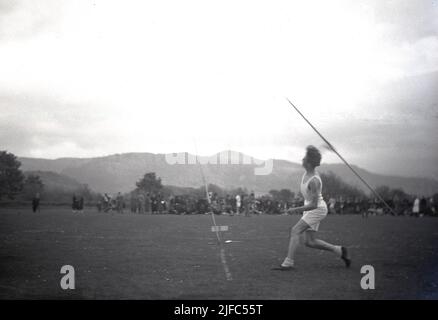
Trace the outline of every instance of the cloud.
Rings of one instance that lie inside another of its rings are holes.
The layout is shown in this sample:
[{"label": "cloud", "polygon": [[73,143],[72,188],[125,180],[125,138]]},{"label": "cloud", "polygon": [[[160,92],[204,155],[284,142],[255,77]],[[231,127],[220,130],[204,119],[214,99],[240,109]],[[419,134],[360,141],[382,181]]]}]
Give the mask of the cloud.
[{"label": "cloud", "polygon": [[0,116],[0,145],[4,148],[23,156],[52,157],[81,155],[94,154],[98,151],[102,152],[114,142],[121,143],[113,133],[107,129],[107,119],[102,119],[102,113],[92,106],[88,105],[77,105],[65,102],[56,98],[22,93],[15,95],[0,94],[0,108],[2,112]]},{"label": "cloud", "polygon": [[370,2],[374,8],[374,12],[376,23],[381,23],[389,27],[389,35],[393,41],[406,42],[416,42],[418,39],[438,36],[438,2],[435,0],[424,0],[414,1],[406,0],[384,1],[375,0]]},{"label": "cloud", "polygon": [[401,0],[382,1],[378,0],[369,0],[360,2],[342,1],[342,7],[347,8],[354,17],[364,22],[364,29],[351,28],[352,30],[364,45],[360,46],[363,51],[369,49],[368,55],[370,59],[374,59],[376,64],[386,71],[378,77],[391,80],[417,74],[426,73],[438,70],[438,2],[434,0],[421,0],[417,1]]},{"label": "cloud", "polygon": [[62,16],[62,1],[52,0],[46,0],[43,2],[38,1],[16,0],[0,0],[0,41],[6,42],[22,40],[34,37],[34,36],[49,30]]}]

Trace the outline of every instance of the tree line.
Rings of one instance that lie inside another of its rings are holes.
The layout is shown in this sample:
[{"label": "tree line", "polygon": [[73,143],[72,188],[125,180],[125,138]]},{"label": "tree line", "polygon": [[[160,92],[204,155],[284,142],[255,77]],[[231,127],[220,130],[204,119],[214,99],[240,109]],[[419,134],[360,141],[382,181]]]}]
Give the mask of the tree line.
[{"label": "tree line", "polygon": [[40,194],[43,201],[48,204],[70,204],[74,193],[83,197],[85,201],[89,203],[98,201],[99,195],[90,189],[86,184],[78,186],[75,190],[65,190],[61,188],[54,188],[48,189],[40,177],[37,173],[25,173],[20,169],[21,164],[15,155],[6,151],[0,151],[0,204],[5,205],[11,204],[16,205],[26,205],[34,198],[36,194]]}]

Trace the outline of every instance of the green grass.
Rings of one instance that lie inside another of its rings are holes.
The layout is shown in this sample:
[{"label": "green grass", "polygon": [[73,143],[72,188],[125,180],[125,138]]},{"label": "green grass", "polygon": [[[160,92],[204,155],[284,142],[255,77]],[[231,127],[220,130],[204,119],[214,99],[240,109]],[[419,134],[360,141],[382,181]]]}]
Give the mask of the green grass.
[{"label": "green grass", "polygon": [[[228,225],[231,230],[223,234],[224,240],[242,241],[224,245],[228,265],[233,279],[227,282],[220,257],[220,248],[215,243],[216,235],[210,231],[212,223],[209,215],[182,216],[162,215],[105,214],[90,210],[82,215],[74,214],[69,209],[49,208],[35,214],[26,209],[0,209],[0,299],[7,299],[388,299],[438,299],[438,218],[379,217],[363,219],[359,216],[329,216],[322,222],[319,234],[322,239],[350,247],[353,260],[352,268],[346,269],[341,260],[330,253],[299,247],[296,258],[297,269],[289,272],[272,271],[285,257],[289,228],[300,216],[216,216],[218,225]],[[60,288],[61,266],[71,264],[76,271],[76,290],[65,291]],[[376,272],[376,290],[361,290],[361,265],[373,265]]]}]

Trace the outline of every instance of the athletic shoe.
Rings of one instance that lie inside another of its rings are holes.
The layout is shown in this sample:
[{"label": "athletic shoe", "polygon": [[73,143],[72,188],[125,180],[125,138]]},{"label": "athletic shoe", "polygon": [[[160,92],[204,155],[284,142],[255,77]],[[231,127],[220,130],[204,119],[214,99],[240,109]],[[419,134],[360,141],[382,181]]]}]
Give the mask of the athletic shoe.
[{"label": "athletic shoe", "polygon": [[284,267],[280,265],[281,266],[272,268],[272,270],[283,271],[288,271],[295,270],[295,267],[294,266]]},{"label": "athletic shoe", "polygon": [[341,248],[342,252],[342,254],[341,258],[344,262],[347,268],[349,268],[351,264],[352,261],[351,260],[349,257],[347,248],[346,248],[342,246]]},{"label": "athletic shoe", "polygon": [[287,257],[286,257],[282,264],[280,266],[279,270],[290,270],[294,268],[294,261],[292,260]]},{"label": "athletic shoe", "polygon": [[289,271],[294,269],[294,261],[286,257],[283,262],[280,266],[272,269],[273,270],[285,271]]}]

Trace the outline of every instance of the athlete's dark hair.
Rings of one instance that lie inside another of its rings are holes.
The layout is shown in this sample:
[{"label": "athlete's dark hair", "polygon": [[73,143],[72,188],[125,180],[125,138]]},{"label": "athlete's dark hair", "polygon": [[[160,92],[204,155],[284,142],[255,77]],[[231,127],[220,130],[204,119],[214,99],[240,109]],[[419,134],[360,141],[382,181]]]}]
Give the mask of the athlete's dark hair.
[{"label": "athlete's dark hair", "polygon": [[316,167],[320,165],[321,159],[321,154],[319,150],[315,147],[312,145],[310,145],[306,147],[306,157],[309,163],[314,167]]}]

